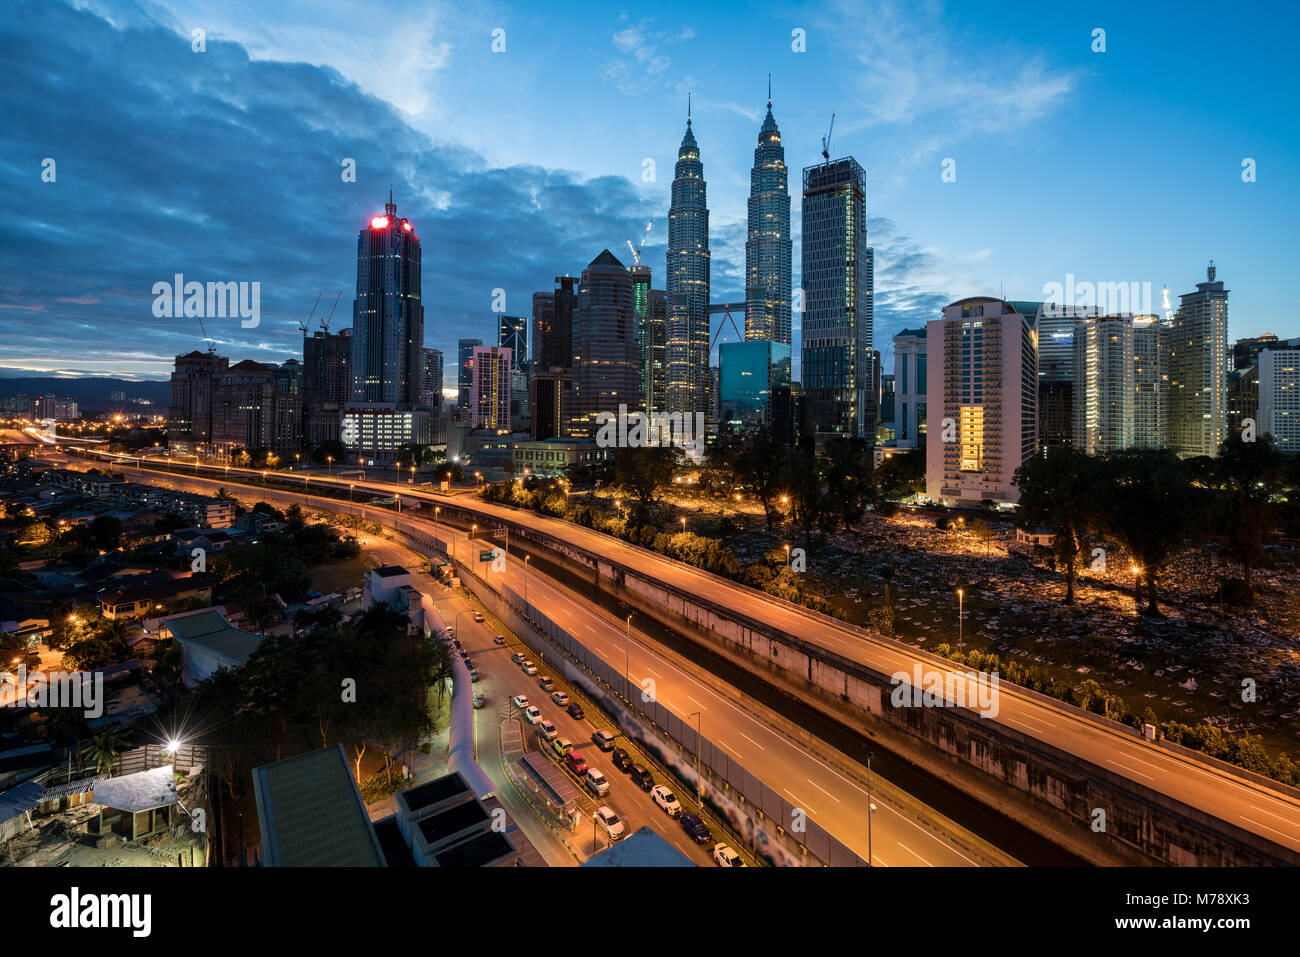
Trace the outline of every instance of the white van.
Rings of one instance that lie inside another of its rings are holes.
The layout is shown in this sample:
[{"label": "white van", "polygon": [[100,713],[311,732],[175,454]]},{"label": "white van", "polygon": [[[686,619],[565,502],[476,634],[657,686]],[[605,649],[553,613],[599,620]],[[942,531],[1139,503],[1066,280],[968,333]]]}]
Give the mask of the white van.
[{"label": "white van", "polygon": [[609,793],[610,787],[608,780],[601,771],[595,768],[589,768],[583,782],[586,787],[594,795],[598,797],[604,796]]}]

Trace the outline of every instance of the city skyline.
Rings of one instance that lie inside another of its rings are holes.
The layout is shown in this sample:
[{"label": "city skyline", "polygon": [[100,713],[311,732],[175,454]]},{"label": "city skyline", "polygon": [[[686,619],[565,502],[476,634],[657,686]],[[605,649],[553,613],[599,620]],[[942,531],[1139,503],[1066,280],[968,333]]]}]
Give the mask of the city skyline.
[{"label": "city skyline", "polygon": [[[748,178],[770,70],[789,165],[813,164],[832,111],[838,115],[831,156],[855,155],[868,171],[869,232],[878,251],[876,333],[888,368],[891,336],[933,318],[950,301],[977,294],[1040,298],[1043,286],[1071,275],[1098,282],[1149,282],[1176,297],[1191,289],[1210,258],[1233,280],[1233,339],[1269,331],[1284,335],[1295,297],[1286,287],[1284,209],[1293,193],[1294,145],[1267,125],[1275,94],[1255,76],[1224,75],[1215,95],[1173,99],[1177,69],[1149,91],[1166,113],[1135,117],[1135,108],[1114,112],[1114,70],[1134,53],[1131,36],[1152,26],[1111,12],[1107,53],[1091,53],[1088,30],[1069,40],[1059,22],[1005,40],[1033,63],[986,93],[1005,108],[1008,135],[1027,133],[1021,158],[998,171],[968,125],[952,119],[972,84],[955,62],[938,78],[925,66],[917,94],[892,107],[881,92],[894,74],[850,56],[833,68],[815,63],[844,43],[814,10],[792,7],[788,23],[803,23],[809,53],[794,53],[785,13],[743,24],[671,6],[651,24],[607,14],[589,42],[608,47],[594,74],[540,85],[555,109],[582,83],[600,108],[619,103],[578,164],[570,147],[490,135],[502,118],[429,127],[429,111],[378,85],[373,69],[292,45],[292,23],[306,14],[290,3],[256,41],[203,5],[176,3],[150,12],[112,3],[115,27],[91,10],[23,5],[0,39],[17,70],[18,102],[47,104],[42,112],[9,106],[7,203],[33,213],[17,223],[7,245],[19,278],[0,295],[1,374],[61,371],[163,379],[173,358],[203,344],[194,319],[157,320],[149,311],[150,284],[179,272],[206,281],[261,281],[262,321],[252,330],[227,322],[207,330],[222,350],[276,363],[297,354],[297,329],[317,293],[350,288],[346,232],[376,214],[389,185],[431,248],[425,269],[443,299],[423,345],[450,353],[459,337],[492,338],[492,292],[505,290],[507,314],[526,314],[532,291],[654,223],[644,254],[656,275],[663,269],[670,165],[689,84],[694,93],[696,135],[709,164],[714,300],[742,300]],[[1251,82],[1259,98],[1203,151],[1180,155],[1180,186],[1160,187],[1159,148],[1148,164],[1125,149],[1114,161],[1092,157],[1093,174],[1037,144],[1068,123],[1100,118],[1118,137],[1132,136],[1137,118],[1192,130]],[[106,76],[108,60],[76,56],[60,44],[77,44],[183,73],[213,59],[225,69],[215,100],[251,104],[254,128],[292,138],[250,149],[229,114],[180,90],[170,105],[145,83]],[[518,59],[535,70],[541,23],[518,10],[500,10],[511,39],[504,54],[490,53],[490,35],[448,30],[429,76],[446,77],[448,63],[465,62],[475,80]],[[101,86],[155,150],[113,164],[71,136],[109,107]],[[756,41],[749,69],[739,70],[728,56],[684,76],[654,59],[681,57],[728,23]],[[1064,223],[1071,218],[1153,229],[1157,243],[1092,242]],[[926,40],[942,53],[959,33],[991,43],[999,25],[961,16]],[[908,50],[918,50],[920,22],[882,6],[876,11]],[[188,23],[209,20],[205,53],[192,52]],[[969,216],[987,221],[986,235],[968,241],[956,224]],[[1229,29],[1214,42],[1241,57],[1244,39]],[[955,183],[940,180],[948,142],[957,165]],[[257,89],[282,82],[292,94],[270,103]],[[1041,229],[1024,239],[1023,218],[1045,208]],[[339,164],[349,156],[357,163],[357,182],[343,182]],[[1260,163],[1258,182],[1242,182],[1243,158]],[[638,86],[619,65],[630,61],[648,75]],[[641,156],[656,161],[655,180],[643,182]],[[41,182],[44,158],[57,162],[55,182]],[[36,50],[24,35],[51,37]],[[633,168],[615,153],[638,152]]]}]

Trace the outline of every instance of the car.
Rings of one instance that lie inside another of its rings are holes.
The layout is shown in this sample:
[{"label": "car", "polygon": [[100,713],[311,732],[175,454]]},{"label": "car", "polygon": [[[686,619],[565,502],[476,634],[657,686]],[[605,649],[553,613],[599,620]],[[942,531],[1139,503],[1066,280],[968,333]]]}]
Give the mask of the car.
[{"label": "car", "polygon": [[573,745],[571,741],[564,737],[556,738],[552,743],[552,748],[559,757],[564,757],[573,750]]},{"label": "car", "polygon": [[502,635],[498,634],[494,636],[494,644],[499,645],[506,645],[506,638]]},{"label": "car", "polygon": [[483,694],[479,693],[475,693],[473,696],[473,707],[476,709],[480,709],[484,707],[485,699]]},{"label": "car", "polygon": [[716,864],[721,867],[733,868],[744,867],[745,863],[736,851],[726,844],[717,844],[712,852],[712,856]]},{"label": "car", "polygon": [[516,695],[512,700],[515,707],[522,711],[528,707],[529,703],[527,697],[523,695]]},{"label": "car", "polygon": [[445,630],[448,637],[454,637],[456,632],[455,625],[451,626],[446,626]]},{"label": "car", "polygon": [[468,659],[469,655],[468,651],[462,648],[459,652],[460,657],[463,659]]},{"label": "car", "polygon": [[602,752],[607,752],[612,750],[615,745],[615,735],[609,731],[603,730],[598,730],[592,734],[592,740]]},{"label": "car", "polygon": [[568,705],[570,701],[568,694],[562,691],[556,691],[551,696],[554,702],[559,706],[564,707]]},{"label": "car", "polygon": [[479,612],[475,612],[473,616],[474,622],[481,623],[485,621],[483,614]]},{"label": "car", "polygon": [[540,710],[535,706],[530,705],[524,709],[524,715],[529,724],[538,724],[542,719]]},{"label": "car", "polygon": [[472,683],[477,682],[481,680],[481,676],[479,672],[475,669],[471,669],[469,672],[470,678]]},{"label": "car", "polygon": [[611,842],[620,840],[626,834],[626,826],[612,809],[607,806],[600,806],[595,813],[595,819],[597,823],[605,833]]},{"label": "car", "polygon": [[545,691],[553,691],[554,687],[554,678],[547,676],[542,676],[539,680],[539,686]]},{"label": "car", "polygon": [[531,661],[525,661],[521,667],[525,674],[532,676],[536,675],[538,672],[536,665]]},{"label": "car", "polygon": [[581,706],[576,702],[571,702],[567,709],[567,713],[572,717],[576,719],[581,720],[585,718],[585,713]]},{"label": "car", "polygon": [[475,664],[471,658],[464,658],[464,662],[467,668],[472,671],[475,670]]},{"label": "car", "polygon": [[558,736],[558,731],[555,725],[548,720],[544,720],[539,723],[538,732],[539,738],[545,741],[554,741]]},{"label": "car", "polygon": [[633,764],[630,754],[623,748],[615,748],[611,755],[611,760],[614,766],[619,770],[625,773],[629,771]]},{"label": "car", "polygon": [[667,814],[671,817],[675,817],[681,813],[681,805],[668,787],[664,785],[657,785],[652,788],[650,793],[653,801]]},{"label": "car", "polygon": [[512,662],[518,664],[522,664],[526,656],[521,652],[512,653],[511,658]]},{"label": "car", "polygon": [[626,771],[633,780],[643,791],[648,792],[652,790],[655,786],[654,780],[650,772],[644,767],[638,764],[634,764]]},{"label": "car", "polygon": [[607,779],[601,771],[595,768],[589,768],[583,780],[585,787],[594,795],[598,797],[605,796],[610,791],[610,785]]},{"label": "car", "polygon": [[711,834],[708,828],[697,815],[689,813],[681,813],[678,817],[679,824],[684,832],[698,845],[702,846],[711,842]]},{"label": "car", "polygon": [[571,772],[580,777],[587,773],[588,767],[582,754],[578,751],[570,750],[565,756],[565,764]]}]

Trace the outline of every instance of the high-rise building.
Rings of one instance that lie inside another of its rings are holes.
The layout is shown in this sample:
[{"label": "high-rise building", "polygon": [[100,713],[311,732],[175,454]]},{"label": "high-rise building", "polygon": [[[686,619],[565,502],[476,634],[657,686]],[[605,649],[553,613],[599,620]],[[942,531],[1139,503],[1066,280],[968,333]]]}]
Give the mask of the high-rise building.
[{"label": "high-rise building", "polygon": [[876,423],[871,362],[873,343],[873,250],[867,246],[865,172],[852,156],[806,168],[803,172],[802,247],[801,283],[803,292],[801,381],[807,415],[817,432],[860,438],[873,445]]},{"label": "high-rise building", "polygon": [[666,262],[667,334],[666,340],[668,412],[692,418],[707,413],[709,369],[710,325],[710,277],[709,222],[706,188],[699,148],[693,132],[688,110],[687,128],[680,145],[671,192]]},{"label": "high-rise building", "polygon": [[1038,355],[1035,322],[1041,303],[1006,301],[988,297],[971,297],[944,307],[942,318],[927,322],[928,398],[937,415],[930,417],[926,447],[926,495],[947,505],[985,501],[1017,502],[1019,489],[1011,482],[1016,469],[1037,450]]},{"label": "high-rise building", "polygon": [[617,416],[622,405],[630,412],[642,408],[641,373],[632,275],[607,248],[582,272],[573,327],[574,362],[573,367],[574,391],[569,429],[571,437],[586,439],[596,437],[596,417],[603,411]]},{"label": "high-rise building", "polygon": [[352,384],[351,365],[352,347],[350,327],[334,333],[319,329],[309,337],[304,333],[303,346],[303,444],[309,451],[328,441],[337,441],[340,436],[341,412],[350,399]]},{"label": "high-rise building", "polygon": [[547,344],[553,335],[554,321],[554,290],[534,292],[532,299],[532,318],[531,349],[530,357],[536,368],[549,368],[546,361],[550,357],[545,355]]},{"label": "high-rise building", "polygon": [[1038,332],[1039,356],[1039,387],[1038,406],[1039,444],[1046,446],[1071,446],[1074,442],[1075,367],[1074,362],[1074,336],[1076,323],[1081,319],[1098,316],[1100,311],[1094,306],[1064,305],[1046,301],[1039,310],[1034,324]]},{"label": "high-rise building", "polygon": [[788,398],[791,375],[791,348],[786,344],[769,340],[751,340],[742,342],[723,343],[719,347],[719,433],[741,435],[763,432],[781,441],[789,434],[790,426],[778,417],[789,407],[788,399],[783,403],[780,398],[783,392]]},{"label": "high-rise building", "polygon": [[1133,321],[1133,376],[1134,398],[1133,446],[1158,449],[1165,447],[1167,407],[1167,380],[1164,370],[1161,343],[1166,328],[1157,315],[1135,317]]},{"label": "high-rise building", "polygon": [[302,452],[302,367],[295,359],[278,366],[245,360],[219,372],[213,403],[213,428],[212,451],[228,457],[241,449],[250,452],[265,450],[284,458]]},{"label": "high-rise building", "polygon": [[903,330],[893,337],[894,355],[894,371],[892,377],[892,403],[894,430],[893,442],[896,448],[911,449],[924,446],[927,432],[927,391],[928,385],[926,328]]},{"label": "high-rise building", "polygon": [[195,350],[187,354],[177,356],[171,379],[171,398],[168,417],[168,445],[171,450],[187,453],[205,453],[211,450],[213,422],[213,402],[220,374],[230,366],[227,358]]},{"label": "high-rise building", "polygon": [[430,408],[441,408],[443,404],[444,364],[444,356],[441,350],[427,348],[423,350],[423,362],[420,400],[421,404]]},{"label": "high-rise building", "polygon": [[479,345],[474,348],[472,360],[471,409],[471,427],[477,429],[482,428],[500,432],[511,432],[512,364],[513,358],[509,348]]},{"label": "high-rise building", "polygon": [[569,410],[572,399],[573,379],[567,371],[557,370],[536,371],[530,381],[531,434],[533,439],[538,440],[567,437],[567,426],[570,416]]},{"label": "high-rise building", "polygon": [[650,301],[651,271],[650,266],[639,263],[639,252],[635,255],[638,260],[628,268],[633,284],[633,306],[636,318],[636,338],[639,357],[638,362],[641,394],[646,397],[651,389],[651,378],[649,342],[651,314],[651,305]]},{"label": "high-rise building", "polygon": [[650,293],[643,356],[645,368],[643,379],[646,389],[645,406],[648,411],[664,411],[667,407],[667,371],[666,350],[667,328],[667,304],[665,291],[651,289]]},{"label": "high-rise building", "polygon": [[747,210],[745,339],[750,340],[768,340],[791,344],[791,297],[792,243],[790,231],[790,199],[788,189],[788,174],[780,133],[773,116],[769,83],[769,92],[766,117],[760,129],[751,172],[751,188]]},{"label": "high-rise building", "polygon": [[1171,320],[1166,336],[1166,362],[1169,386],[1168,447],[1182,455],[1215,455],[1226,434],[1228,422],[1227,376],[1231,356],[1228,345],[1228,292],[1216,278],[1216,270],[1212,263],[1207,270],[1207,282],[1199,283],[1195,292],[1181,295],[1179,308]]},{"label": "high-rise building", "polygon": [[507,316],[503,314],[499,317],[498,326],[498,346],[510,349],[513,357],[514,368],[518,369],[521,363],[527,362],[527,331],[528,321],[526,317]]},{"label": "high-rise building", "polygon": [[1077,319],[1073,339],[1073,447],[1091,455],[1128,448],[1134,444],[1134,407],[1135,401],[1133,320],[1130,314]]},{"label": "high-rise building", "polygon": [[1259,353],[1258,370],[1259,387],[1258,436],[1272,435],[1275,448],[1287,454],[1300,454],[1300,337],[1265,348]]},{"label": "high-rise building", "polygon": [[421,246],[409,220],[397,218],[397,208],[390,198],[383,215],[374,215],[358,234],[357,285],[352,332],[352,403],[418,404],[422,373],[424,326],[421,299]]},{"label": "high-rise building", "polygon": [[459,339],[458,344],[458,409],[461,419],[468,420],[472,417],[471,402],[471,394],[473,377],[474,353],[476,348],[483,345],[482,340],[478,339]]}]

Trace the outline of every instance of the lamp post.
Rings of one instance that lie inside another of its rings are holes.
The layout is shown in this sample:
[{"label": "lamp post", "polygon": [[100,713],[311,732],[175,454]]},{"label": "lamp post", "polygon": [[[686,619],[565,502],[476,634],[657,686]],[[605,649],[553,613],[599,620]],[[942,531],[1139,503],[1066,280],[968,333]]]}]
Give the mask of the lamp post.
[{"label": "lamp post", "polygon": [[873,752],[869,751],[867,761],[867,791],[868,813],[868,866],[874,866],[874,859],[872,851],[872,815],[874,808],[871,798],[871,760],[873,756]]},{"label": "lamp post", "polygon": [[963,640],[963,607],[964,591],[961,587],[955,591],[959,600],[959,645]]},{"label": "lamp post", "polygon": [[1141,570],[1140,566],[1132,565],[1131,570],[1135,578],[1134,600],[1135,606],[1135,613],[1140,613],[1140,580]]},{"label": "lamp post", "polygon": [[682,528],[684,534],[686,530],[686,521],[685,517],[681,517],[680,521]]},{"label": "lamp post", "polygon": [[627,617],[627,626],[625,646],[625,689],[629,704],[631,703],[630,678],[630,624],[633,616],[630,613]]},{"label": "lamp post", "polygon": [[349,483],[349,502],[351,503],[353,500],[353,495],[354,483]]},{"label": "lamp post", "polygon": [[262,475],[264,488],[266,487],[267,481],[267,472],[263,469]]},{"label": "lamp post", "polygon": [[332,456],[327,456],[327,467],[329,476],[332,477]]},{"label": "lamp post", "polygon": [[525,605],[528,605],[527,590],[527,586],[528,576],[527,578],[529,564],[531,559],[531,555],[525,555],[524,576],[524,593]]}]

